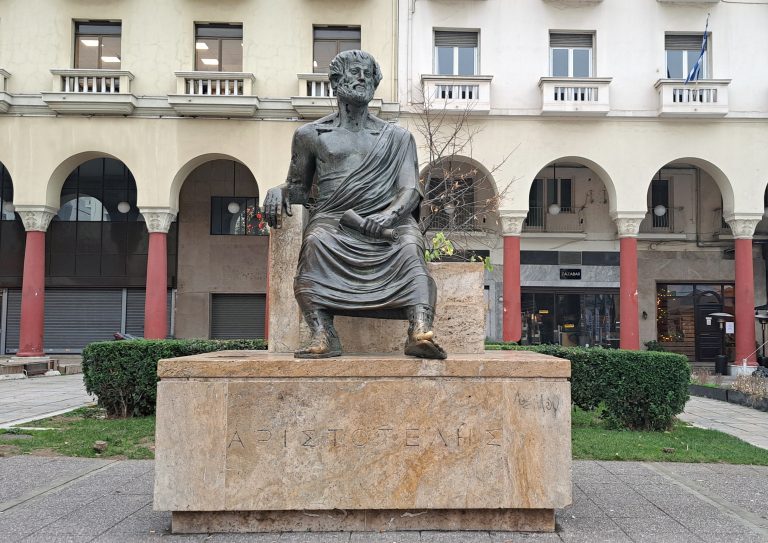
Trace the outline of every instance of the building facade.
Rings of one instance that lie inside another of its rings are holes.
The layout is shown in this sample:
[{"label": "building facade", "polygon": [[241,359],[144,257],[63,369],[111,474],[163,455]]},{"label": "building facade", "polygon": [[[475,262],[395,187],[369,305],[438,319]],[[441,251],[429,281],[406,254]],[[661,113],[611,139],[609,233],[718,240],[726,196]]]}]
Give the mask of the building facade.
[{"label": "building facade", "polygon": [[[495,200],[479,199],[473,211],[484,222],[460,221],[453,228],[464,233],[468,249],[487,250],[496,269],[487,276],[488,303],[501,318],[490,324],[489,336],[524,342],[635,347],[656,340],[670,350],[687,354],[691,361],[712,361],[723,347],[733,360],[755,362],[755,306],[765,303],[766,163],[759,149],[768,132],[768,74],[755,68],[748,52],[761,49],[768,39],[759,29],[768,6],[702,0],[629,2],[570,0],[507,2],[500,0],[448,1],[404,0],[400,2],[399,92],[402,124],[424,126],[424,110],[433,111],[432,119],[455,119],[430,132],[455,128],[458,117],[471,141],[452,157],[446,176],[466,180],[454,164],[463,161],[474,177],[496,188]],[[712,312],[734,315],[722,328]],[[698,63],[698,71],[689,83],[684,81]],[[421,147],[429,147],[430,134]]]},{"label": "building facade", "polygon": [[[334,101],[325,72],[328,59],[343,49],[364,48],[377,58],[384,74],[371,110],[416,133],[425,185],[430,234],[443,230],[464,253],[488,257],[493,268],[486,276],[487,332],[491,339],[633,348],[654,340],[697,361],[709,361],[725,347],[733,359],[753,361],[756,336],[753,307],[765,303],[767,223],[764,219],[768,161],[760,146],[768,136],[768,72],[756,68],[754,57],[768,42],[761,24],[768,7],[708,0],[620,2],[612,0],[420,0],[240,2],[206,3],[187,0],[118,2],[8,0],[0,8],[0,146],[2,217],[0,224],[1,356],[77,352],[88,341],[108,338],[117,331],[150,337],[263,337],[266,333],[268,236],[259,212],[260,197],[285,178],[292,133],[299,124],[332,112]],[[734,315],[722,331],[712,312]],[[683,81],[698,66],[693,82]]]},{"label": "building facade", "polygon": [[0,156],[3,219],[0,223],[1,356],[79,352],[88,341],[111,338],[114,332],[150,337],[265,337],[268,233],[258,209],[266,190],[284,181],[290,159],[291,134],[301,124],[332,112],[335,104],[326,75],[328,60],[340,50],[362,48],[375,54],[385,75],[371,109],[387,119],[397,114],[395,2],[314,1],[205,3],[186,0],[91,3],[75,0],[55,2],[19,0],[0,5]]}]

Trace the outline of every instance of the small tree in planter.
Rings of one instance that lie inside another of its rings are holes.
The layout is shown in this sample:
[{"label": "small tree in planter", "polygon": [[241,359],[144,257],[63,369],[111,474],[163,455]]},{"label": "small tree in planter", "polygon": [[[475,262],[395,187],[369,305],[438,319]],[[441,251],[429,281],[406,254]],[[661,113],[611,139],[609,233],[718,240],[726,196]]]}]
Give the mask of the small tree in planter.
[{"label": "small tree in planter", "polygon": [[416,94],[421,97],[421,102],[415,104],[417,110],[413,127],[414,131],[421,135],[423,141],[420,155],[423,159],[420,168],[425,189],[420,225],[423,232],[434,231],[426,257],[428,261],[441,260],[482,260],[487,269],[491,270],[489,257],[479,257],[469,248],[480,244],[492,249],[498,245],[498,205],[515,179],[502,183],[494,182],[494,176],[511,156],[517,146],[487,170],[483,170],[471,163],[474,140],[482,129],[471,121],[472,106],[470,101],[464,109],[459,110],[436,107],[436,99],[420,87]]}]

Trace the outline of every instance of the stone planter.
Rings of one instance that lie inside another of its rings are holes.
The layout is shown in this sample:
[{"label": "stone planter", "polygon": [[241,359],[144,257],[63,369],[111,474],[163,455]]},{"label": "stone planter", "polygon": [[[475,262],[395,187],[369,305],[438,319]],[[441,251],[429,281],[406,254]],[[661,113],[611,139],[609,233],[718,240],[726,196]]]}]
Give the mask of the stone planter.
[{"label": "stone planter", "polygon": [[768,399],[765,398],[759,399],[747,394],[734,390],[728,390],[728,395],[727,402],[733,403],[744,406],[763,411],[768,411]]},{"label": "stone planter", "polygon": [[701,397],[723,401],[727,401],[728,389],[720,388],[716,388],[695,384],[689,384],[689,393],[694,396]]}]

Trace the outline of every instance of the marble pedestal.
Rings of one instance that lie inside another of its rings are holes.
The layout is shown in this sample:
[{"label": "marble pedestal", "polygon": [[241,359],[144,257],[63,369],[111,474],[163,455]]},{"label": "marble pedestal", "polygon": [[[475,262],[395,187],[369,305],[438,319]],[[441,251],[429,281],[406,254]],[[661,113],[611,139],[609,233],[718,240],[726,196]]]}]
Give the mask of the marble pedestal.
[{"label": "marble pedestal", "polygon": [[422,360],[395,355],[351,355],[325,360],[296,360],[291,355],[251,351],[229,351],[159,361],[154,509],[173,511],[173,533],[272,531],[495,530],[554,531],[554,511],[571,503],[570,361],[527,352],[502,351],[450,356],[446,361]]}]

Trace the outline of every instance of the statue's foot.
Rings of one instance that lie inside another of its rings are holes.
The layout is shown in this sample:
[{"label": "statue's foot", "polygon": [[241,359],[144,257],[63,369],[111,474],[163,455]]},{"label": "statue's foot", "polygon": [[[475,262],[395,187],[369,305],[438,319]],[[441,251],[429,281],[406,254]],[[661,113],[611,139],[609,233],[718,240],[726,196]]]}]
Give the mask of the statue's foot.
[{"label": "statue's foot", "polygon": [[447,352],[433,340],[433,331],[426,332],[410,335],[406,343],[404,354],[411,356],[429,359],[447,359]]},{"label": "statue's foot", "polygon": [[318,333],[312,338],[307,346],[298,350],[294,354],[295,358],[317,359],[341,356],[342,352],[339,339],[324,333]]}]

